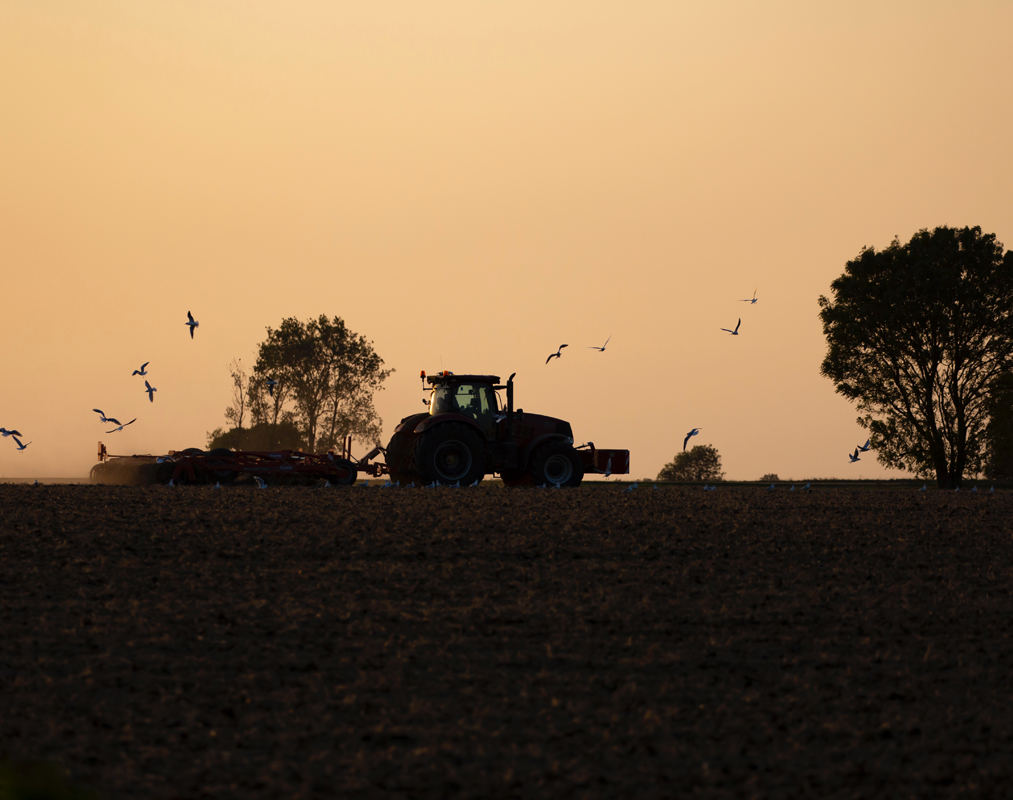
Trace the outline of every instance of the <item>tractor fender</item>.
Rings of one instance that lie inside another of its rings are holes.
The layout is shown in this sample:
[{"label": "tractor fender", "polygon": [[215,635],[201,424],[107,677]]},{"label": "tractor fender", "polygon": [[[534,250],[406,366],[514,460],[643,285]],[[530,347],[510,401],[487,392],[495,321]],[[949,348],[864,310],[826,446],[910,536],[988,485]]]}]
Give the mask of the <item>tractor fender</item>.
[{"label": "tractor fender", "polygon": [[547,441],[568,438],[560,434],[550,433],[538,437],[529,442],[522,452],[518,462],[518,467],[522,469],[527,469],[531,455],[536,449]]},{"label": "tractor fender", "polygon": [[420,434],[444,422],[457,422],[465,424],[474,429],[484,443],[486,438],[481,428],[475,420],[465,415],[454,413],[445,413],[427,417],[417,425],[414,430],[414,434]]},{"label": "tractor fender", "polygon": [[405,429],[415,432],[417,431],[414,430],[419,423],[429,418],[431,416],[426,412],[422,412],[416,414],[410,415],[402,419],[395,429],[395,434]]}]

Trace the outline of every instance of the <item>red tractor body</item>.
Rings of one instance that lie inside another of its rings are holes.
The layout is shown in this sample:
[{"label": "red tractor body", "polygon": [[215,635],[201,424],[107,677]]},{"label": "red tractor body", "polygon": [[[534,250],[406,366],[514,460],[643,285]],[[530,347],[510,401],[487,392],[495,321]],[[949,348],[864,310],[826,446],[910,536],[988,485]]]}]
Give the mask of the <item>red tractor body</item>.
[{"label": "red tractor body", "polygon": [[[504,386],[497,375],[460,375],[444,372],[425,379],[431,387],[428,411],[402,419],[386,449],[386,465],[376,465],[398,482],[421,481],[455,485],[472,485],[486,475],[498,473],[507,485],[523,484],[577,486],[587,472],[626,474],[629,470],[629,450],[597,450],[592,443],[575,448],[571,426],[567,421],[544,415],[527,413],[513,407],[513,374]],[[497,390],[506,390],[506,408],[501,408]]]}]

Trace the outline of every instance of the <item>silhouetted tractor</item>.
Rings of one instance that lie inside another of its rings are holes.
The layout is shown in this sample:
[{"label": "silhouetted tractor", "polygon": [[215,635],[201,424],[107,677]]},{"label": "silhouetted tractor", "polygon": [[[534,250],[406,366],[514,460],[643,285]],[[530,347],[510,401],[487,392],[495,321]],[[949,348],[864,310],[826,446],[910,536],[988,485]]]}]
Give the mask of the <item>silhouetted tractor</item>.
[{"label": "silhouetted tractor", "polygon": [[[358,469],[378,475],[389,472],[391,481],[400,481],[402,486],[412,481],[467,486],[497,472],[507,486],[526,485],[574,487],[580,484],[586,473],[625,474],[629,473],[629,450],[597,450],[592,442],[575,448],[571,425],[564,420],[514,409],[513,374],[503,386],[498,375],[456,375],[447,371],[428,377],[422,372],[423,388],[427,382],[431,388],[428,411],[402,418],[385,450],[385,464],[368,465],[368,460],[380,452],[379,447],[359,462]],[[506,407],[501,409],[497,393],[500,389],[506,391]]]}]

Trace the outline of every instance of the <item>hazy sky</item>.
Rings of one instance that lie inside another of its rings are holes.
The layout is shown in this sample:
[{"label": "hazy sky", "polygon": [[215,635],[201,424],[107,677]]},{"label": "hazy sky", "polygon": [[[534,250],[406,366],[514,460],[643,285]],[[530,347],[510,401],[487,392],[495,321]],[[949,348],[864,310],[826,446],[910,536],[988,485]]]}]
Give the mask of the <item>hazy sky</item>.
[{"label": "hazy sky", "polygon": [[[585,0],[372,0],[365,2],[0,0],[0,290],[3,294],[0,426],[19,429],[33,444],[22,454],[0,439],[0,475],[84,476],[101,438],[117,454],[205,445],[206,432],[224,423],[230,359],[252,362],[266,328],[289,316],[339,315],[396,370],[377,400],[387,439],[400,417],[422,409],[418,370],[516,374],[518,406],[571,420],[577,440],[631,449],[633,477],[652,477],[680,448],[686,430],[702,427],[695,443],[717,446],[729,479],[894,476],[868,456],[850,466],[845,454],[865,439],[853,409],[818,372],[825,350],[816,300],[864,245],[881,248],[924,227],[977,225],[1013,245],[1013,4],[1006,2],[616,2]],[[152,405],[132,371],[146,360],[158,393]],[[93,408],[137,424],[108,436]],[[202,324],[193,342],[184,325],[188,308]],[[571,346],[547,367],[543,361],[563,341]],[[588,350],[613,335],[606,353]],[[740,336],[723,334],[742,316]],[[758,287],[758,304],[740,303]]]}]

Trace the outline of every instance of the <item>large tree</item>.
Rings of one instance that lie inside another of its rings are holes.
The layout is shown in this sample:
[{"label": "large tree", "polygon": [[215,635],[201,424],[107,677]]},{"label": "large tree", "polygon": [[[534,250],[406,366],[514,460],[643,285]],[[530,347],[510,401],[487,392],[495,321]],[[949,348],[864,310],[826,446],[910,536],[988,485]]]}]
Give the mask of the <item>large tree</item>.
[{"label": "large tree", "polygon": [[721,481],[724,475],[718,450],[710,445],[698,445],[687,451],[679,452],[672,462],[667,463],[658,474],[657,480],[668,481]]},{"label": "large tree", "polygon": [[998,378],[1013,367],[1013,257],[992,234],[983,234],[978,227],[957,229],[942,227],[917,232],[906,245],[895,240],[884,250],[865,247],[831,286],[832,298],[819,297],[820,315],[829,348],[820,372],[834,381],[838,392],[857,403],[860,424],[869,430],[878,460],[886,466],[925,475],[934,474],[940,488],[958,488],[964,475],[981,471],[990,395]]},{"label": "large tree", "polygon": [[[268,450],[279,447],[282,439],[292,441],[292,432],[285,427],[293,424],[307,451],[321,452],[334,447],[348,434],[371,443],[379,443],[382,423],[373,405],[373,396],[393,370],[383,369],[383,361],[365,338],[349,330],[341,318],[322,316],[305,322],[287,317],[277,329],[267,328],[267,338],[259,346],[258,357],[247,385],[247,407],[259,442],[267,431]],[[233,430],[215,432],[219,441],[235,441]],[[235,401],[225,415],[235,425],[237,413]],[[269,391],[268,380],[276,381]]]}]

